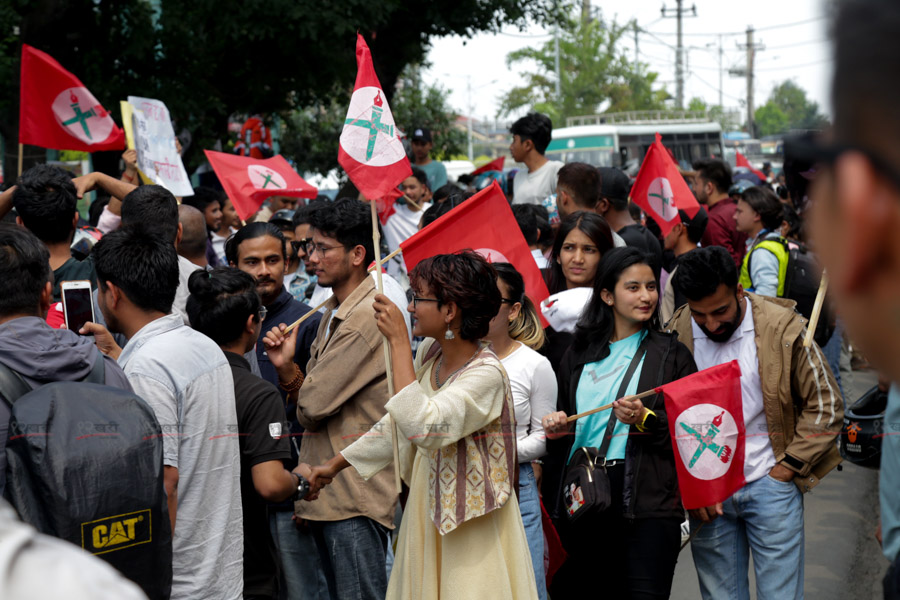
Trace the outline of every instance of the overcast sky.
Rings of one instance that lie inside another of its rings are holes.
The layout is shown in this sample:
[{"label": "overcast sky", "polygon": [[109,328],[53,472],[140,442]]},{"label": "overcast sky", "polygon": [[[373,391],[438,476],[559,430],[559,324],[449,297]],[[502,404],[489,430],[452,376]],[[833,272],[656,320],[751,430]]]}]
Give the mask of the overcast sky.
[{"label": "overcast sky", "polygon": [[[806,91],[811,99],[818,102],[823,112],[830,114],[829,90],[832,64],[827,32],[826,6],[824,0],[755,0],[751,3],[716,0],[694,0],[698,17],[684,17],[683,25],[686,61],[685,106],[692,97],[701,97],[710,104],[719,104],[719,33],[723,33],[723,93],[725,106],[746,110],[742,103],[746,96],[746,79],[727,75],[729,67],[745,67],[747,54],[736,45],[746,41],[745,29],[750,25],[756,29],[755,42],[765,44],[765,49],[756,54],[755,106],[763,105],[774,87],[786,79],[791,79]],[[500,35],[480,34],[470,39],[455,37],[435,39],[428,58],[433,65],[422,74],[427,83],[439,83],[450,91],[449,104],[462,115],[468,114],[467,77],[471,79],[473,113],[476,118],[495,118],[499,104],[498,99],[505,91],[521,83],[521,72],[536,68],[521,62],[509,70],[504,60],[508,53],[525,46],[538,46],[552,38],[549,31],[536,25],[523,32],[507,27]],[[593,6],[601,9],[605,19],[625,23],[635,18],[641,28],[655,35],[639,35],[639,57],[642,62],[647,62],[671,94],[675,95],[675,71],[676,19],[660,17],[661,2],[651,0],[593,0]],[[634,57],[634,35],[629,32],[622,48]],[[675,8],[675,0],[668,0],[667,7]],[[684,6],[689,8],[692,3],[686,0]]]}]

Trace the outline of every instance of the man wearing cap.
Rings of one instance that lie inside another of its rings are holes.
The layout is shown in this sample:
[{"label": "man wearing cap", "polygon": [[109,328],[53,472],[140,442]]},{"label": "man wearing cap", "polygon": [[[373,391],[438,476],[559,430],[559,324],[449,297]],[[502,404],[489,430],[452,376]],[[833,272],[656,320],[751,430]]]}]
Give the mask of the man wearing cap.
[{"label": "man wearing cap", "polygon": [[684,210],[679,210],[680,222],[674,225],[664,240],[664,250],[673,252],[675,259],[668,268],[669,274],[668,278],[660,305],[660,320],[665,325],[672,317],[676,309],[687,303],[687,299],[675,285],[674,276],[676,272],[678,263],[682,256],[697,249],[706,229],[708,221],[708,215],[705,208],[701,207],[692,219]]},{"label": "man wearing cap", "polygon": [[432,135],[429,129],[422,127],[418,127],[414,129],[411,141],[411,145],[414,157],[414,166],[423,171],[427,177],[429,189],[433,191],[447,184],[448,180],[446,168],[440,161],[435,161],[430,157],[430,153],[433,147]]},{"label": "man wearing cap", "polygon": [[627,246],[636,248],[650,255],[654,262],[654,269],[658,271],[661,267],[662,259],[662,250],[658,239],[645,227],[633,219],[628,209],[628,199],[631,183],[627,175],[619,169],[611,167],[598,167],[600,178],[600,198],[597,204],[596,212],[605,218],[609,224],[611,229],[624,239]]}]

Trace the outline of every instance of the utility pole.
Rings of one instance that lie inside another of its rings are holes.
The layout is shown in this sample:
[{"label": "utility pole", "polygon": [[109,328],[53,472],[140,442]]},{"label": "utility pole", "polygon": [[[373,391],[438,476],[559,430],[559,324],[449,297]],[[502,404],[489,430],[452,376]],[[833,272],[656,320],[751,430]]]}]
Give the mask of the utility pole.
[{"label": "utility pole", "polygon": [[719,65],[718,63],[719,71],[719,105],[720,109],[724,108],[723,97],[723,71],[722,67],[723,61],[723,55],[722,36],[721,34],[718,36],[719,40],[719,48],[718,53]]},{"label": "utility pole", "polygon": [[[683,109],[684,105],[684,73],[683,56],[684,52],[682,35],[683,35],[682,17],[685,15],[697,17],[696,5],[692,5],[690,9],[682,8],[683,0],[676,0],[677,7],[673,9],[663,6],[661,10],[661,14],[663,18],[668,18],[673,17],[677,19],[677,37],[676,60],[676,108]],[[674,11],[674,14],[666,14]]]},{"label": "utility pole", "polygon": [[560,59],[559,36],[559,29],[557,25],[554,31],[555,59],[555,70],[556,74],[555,89],[555,93],[557,102],[561,102],[561,80]]},{"label": "utility pole", "polygon": [[746,101],[747,113],[747,125],[748,133],[751,138],[755,138],[754,105],[754,68],[755,52],[766,49],[762,43],[754,43],[754,30],[752,26],[749,26],[746,32],[746,42],[743,46],[739,45],[739,48],[746,50],[746,69],[744,73],[747,83],[747,97]]},{"label": "utility pole", "polygon": [[634,36],[635,52],[635,56],[634,61],[636,69],[638,64],[639,58],[639,28],[636,19],[632,21]]}]

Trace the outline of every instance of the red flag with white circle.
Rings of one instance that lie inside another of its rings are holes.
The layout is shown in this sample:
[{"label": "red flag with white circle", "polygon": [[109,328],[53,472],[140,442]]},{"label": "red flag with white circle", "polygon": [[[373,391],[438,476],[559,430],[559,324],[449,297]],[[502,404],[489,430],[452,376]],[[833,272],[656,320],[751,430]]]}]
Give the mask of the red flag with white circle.
[{"label": "red flag with white circle", "polygon": [[355,86],[340,138],[338,161],[356,187],[367,199],[378,200],[391,195],[396,187],[406,178],[412,175],[411,167],[398,133],[389,105],[374,70],[370,51],[363,37],[357,33],[356,55],[358,70]]},{"label": "red flag with white circle", "polygon": [[23,43],[21,60],[20,93],[19,143],[55,149],[93,152],[107,150],[123,150],[125,146],[125,136],[123,130],[117,126],[109,113],[75,75],[66,70],[51,56]]},{"label": "red flag with white circle", "polygon": [[256,213],[267,198],[274,196],[294,197],[311,199],[317,196],[318,190],[303,179],[280,154],[268,159],[261,159],[205,150],[206,155],[226,193],[231,200],[239,217],[244,220]]},{"label": "red flag with white circle", "polygon": [[647,151],[631,191],[630,200],[642,208],[647,215],[655,220],[660,227],[663,236],[667,235],[674,225],[680,222],[678,211],[683,210],[692,218],[699,210],[699,206],[691,190],[680,173],[676,163],[662,143],[658,132],[655,141]]},{"label": "red flag with white circle", "polygon": [[727,499],[745,484],[744,472],[745,438],[740,380],[741,372],[737,361],[731,361],[693,374],[655,389],[664,395],[669,432],[671,437],[680,490],[684,507],[689,510],[713,505]]}]

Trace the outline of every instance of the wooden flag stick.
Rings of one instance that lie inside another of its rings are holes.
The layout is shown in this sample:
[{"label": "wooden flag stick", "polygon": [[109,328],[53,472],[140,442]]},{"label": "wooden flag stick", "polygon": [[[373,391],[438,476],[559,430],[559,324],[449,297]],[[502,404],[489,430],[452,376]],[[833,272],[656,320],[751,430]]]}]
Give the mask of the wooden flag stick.
[{"label": "wooden flag stick", "polygon": [[[327,299],[318,305],[299,319],[287,327],[283,333],[286,335],[292,330],[301,324],[306,320],[312,316],[318,311],[323,308],[328,301]],[[402,248],[399,248],[388,255],[380,261],[382,265],[388,262],[402,252]],[[368,272],[372,272],[375,268],[374,263],[368,270]]]},{"label": "wooden flag stick", "polygon": [[[572,422],[580,418],[599,412],[610,409],[614,406],[612,403],[567,417],[567,423]],[[657,393],[657,389],[652,389],[639,394],[622,398],[631,401],[647,397]]]},{"label": "wooden flag stick", "polygon": [[18,176],[21,176],[23,169],[23,144],[19,142],[18,147]]},{"label": "wooden flag stick", "polygon": [[810,347],[813,341],[818,321],[819,321],[828,285],[828,276],[827,271],[823,270],[822,276],[811,316],[807,328],[807,332],[803,344],[804,347]]},{"label": "wooden flag stick", "polygon": [[413,206],[418,210],[421,210],[421,206],[414,201],[410,198],[404,193],[402,196],[407,202]]},{"label": "wooden flag stick", "polygon": [[[380,246],[379,224],[375,202],[370,200],[373,244],[375,255],[375,265],[379,267],[375,269],[378,293],[383,294],[384,290],[381,265],[382,264]],[[400,461],[398,436],[396,423],[391,419],[391,432],[394,470],[396,490],[399,495],[402,491],[402,485],[400,473]],[[389,398],[393,397],[394,393],[393,371],[392,358],[388,341],[386,337],[382,336],[383,347]]]}]

